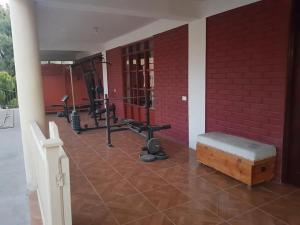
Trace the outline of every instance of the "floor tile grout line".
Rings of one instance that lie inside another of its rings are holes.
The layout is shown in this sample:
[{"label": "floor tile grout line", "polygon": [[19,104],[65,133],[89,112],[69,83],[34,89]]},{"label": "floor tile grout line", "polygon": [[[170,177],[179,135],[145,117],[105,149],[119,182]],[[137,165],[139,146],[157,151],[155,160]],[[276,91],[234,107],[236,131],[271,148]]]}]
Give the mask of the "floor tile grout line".
[{"label": "floor tile grout line", "polygon": [[280,219],[279,219],[268,213],[267,213],[260,208],[261,207],[268,204],[272,203],[272,202],[277,200],[281,198],[279,197],[277,198],[272,200],[268,202],[258,206],[251,205],[254,207],[246,211],[241,214],[235,216],[225,221],[228,222],[229,222],[235,219],[243,216],[244,215],[256,210],[258,210],[262,211],[266,214],[272,217],[272,218],[276,218],[275,219],[280,221],[283,222],[288,225],[288,224]]},{"label": "floor tile grout line", "polygon": [[288,195],[284,195],[282,196],[277,196],[279,197],[267,203],[261,205],[257,207],[257,209],[265,213],[266,214],[267,214],[272,217],[278,220],[280,220],[280,221],[285,223],[287,224],[289,223],[276,216],[271,213],[270,213],[263,209],[264,206],[270,205],[270,204],[279,200],[285,197],[286,196]]},{"label": "floor tile grout line", "polygon": [[[160,212],[163,213],[163,212],[154,206],[151,201],[149,201],[147,197],[135,187],[136,186],[121,174],[117,171],[115,169],[115,173],[116,172],[120,175],[132,185],[148,202],[149,203],[156,209]],[[166,183],[170,185],[178,191],[186,196],[190,199],[190,196],[189,196],[182,192],[182,190],[181,190],[174,185],[163,177],[158,174],[151,168],[148,168],[153,172],[165,181]],[[201,176],[202,175],[199,175],[192,178],[195,179],[202,178],[200,179],[209,183],[214,186],[221,191],[222,191],[222,188],[220,188],[208,181],[204,180]],[[207,208],[205,206],[204,208],[210,212],[222,221],[225,221],[225,219],[216,214]],[[167,168],[159,169],[160,170],[164,170],[173,168],[178,166],[187,172],[189,171],[181,167],[179,163],[175,163],[178,164]],[[207,174],[209,175],[214,174],[215,171],[211,172],[213,173]],[[175,208],[181,205],[181,204],[177,205],[173,207]],[[93,150],[97,155],[98,153],[98,152],[94,150]],[[125,152],[120,149],[122,152],[126,154]],[[185,204],[189,202],[189,201],[186,202],[182,204]],[[124,196],[125,198],[130,196]],[[168,219],[172,221],[169,217]],[[152,190],[149,190],[146,192],[150,191]],[[171,208],[166,209],[167,210]],[[132,220],[131,222],[133,222]]]},{"label": "floor tile grout line", "polygon": [[82,171],[80,167],[78,168],[81,173],[89,184],[95,193],[101,201],[102,203],[105,207],[110,213],[113,218],[117,224],[121,225],[117,219],[114,215],[111,210],[106,203],[106,201],[104,201],[104,200],[98,192],[95,187],[92,183],[88,178],[84,172]]},{"label": "floor tile grout line", "polygon": [[263,189],[268,191],[281,197],[286,197],[293,194],[297,193],[299,190],[295,190],[290,192],[290,193],[281,194],[271,190],[265,187],[260,187]]},{"label": "floor tile grout line", "polygon": [[[110,209],[106,202],[96,190],[93,184],[92,183],[84,173],[79,166],[80,173],[81,172],[83,175],[88,181],[89,183],[92,187],[100,199],[102,199],[103,202],[106,207],[111,213],[114,218],[117,222],[117,223],[121,225],[114,215],[114,214]],[[158,213],[161,213],[161,211],[155,207],[149,199],[141,192],[129,181],[111,166],[115,171],[116,172],[131,184],[133,187],[138,193],[135,194],[141,194],[146,201],[150,204],[156,209]],[[124,198],[129,197],[135,195],[133,194],[129,196],[124,196]],[[93,150],[97,155],[98,155],[98,152]],[[78,168],[78,164],[76,162],[77,166]],[[131,221],[131,223],[133,222],[135,221]],[[150,170],[152,169],[150,168],[149,168]],[[173,221],[172,223],[174,224]],[[111,202],[113,202],[112,200]],[[149,214],[148,216],[150,216]],[[139,219],[141,219],[140,217]],[[169,217],[168,219],[170,219]]]},{"label": "floor tile grout line", "polygon": [[[239,197],[238,199],[243,202],[251,205],[254,207],[259,207],[263,205],[267,204],[271,202],[279,199],[281,197],[276,195],[275,194],[275,198],[264,203],[257,205],[252,204],[254,203],[248,203],[245,199],[241,198],[241,200]],[[238,198],[231,193],[231,192],[228,191],[233,189],[240,186],[236,186],[236,187],[229,188],[225,190],[222,191],[224,191],[230,195],[231,196],[235,198]]]},{"label": "floor tile grout line", "polygon": [[[86,175],[81,169],[77,162],[73,160],[73,163],[75,163],[78,169],[83,176],[92,188],[94,192],[95,192],[98,197],[102,202],[104,206],[108,211],[118,225],[121,225],[117,219],[114,215],[113,213],[104,200],[98,192],[92,183],[88,178]],[[72,156],[70,156],[71,158],[72,160]]]},{"label": "floor tile grout line", "polygon": [[[265,187],[260,187],[261,189],[273,194],[276,195],[276,198],[260,205],[255,206],[252,204],[249,204],[254,207],[244,213],[233,217],[227,220],[220,218],[228,223],[232,220],[232,219],[240,216],[250,212],[251,211],[256,209],[274,218],[287,224],[286,222],[275,216],[269,213],[264,211],[261,207],[262,207],[280,199],[298,192],[300,190],[296,190],[286,194],[281,194],[273,191]],[[143,194],[143,192],[141,192],[136,188],[134,184],[129,181],[126,177],[119,173],[119,172],[114,166],[110,165],[108,165],[124,179],[132,185],[137,192],[136,194],[142,194],[145,199],[148,200]],[[92,187],[95,192],[98,196],[101,201],[102,198],[98,192],[94,190],[94,187],[92,183],[78,165],[78,163],[73,160],[73,162],[78,169],[79,169],[81,173]],[[103,159],[100,154],[97,150],[94,150],[95,146],[93,146],[89,144],[87,144],[87,141],[80,137],[80,138],[84,144],[85,143],[88,148],[93,152],[97,154],[102,161]],[[157,175],[165,181],[170,185],[175,188],[182,193],[186,195],[172,183],[167,180],[158,174],[156,170],[152,168],[148,167],[149,170]],[[173,162],[178,165],[176,165],[171,167],[160,169],[158,170],[161,170],[173,168],[178,166],[187,171],[188,171],[183,165],[183,164],[174,160]],[[232,189],[242,184],[236,184],[238,185],[234,185],[231,187],[227,188],[223,188],[217,187],[221,190],[229,194],[230,194],[230,196],[234,197],[231,193],[227,191]],[[132,154],[125,151],[120,147],[117,148],[123,153],[130,159],[134,160],[133,153]],[[205,180],[202,175],[198,175],[200,176],[196,176],[193,178],[200,178],[201,180]],[[158,210],[158,213],[163,213],[161,214],[165,215],[164,211]],[[249,203],[244,200],[238,199],[244,203]],[[173,207],[175,208],[181,205],[181,204],[177,205]],[[213,172],[208,175],[210,175],[215,173],[215,171],[213,171]],[[109,151],[109,149],[104,149],[105,151]],[[92,144],[96,146],[97,143]],[[107,202],[103,200],[103,203]],[[182,204],[188,204],[186,203],[188,202],[184,203]],[[123,196],[126,197],[130,197],[128,196]],[[210,182],[210,184],[214,184],[212,183]],[[168,209],[172,209],[172,206],[171,208]],[[138,220],[141,219],[140,217]],[[133,222],[132,220],[130,223]],[[118,220],[117,223],[119,223]]]},{"label": "floor tile grout line", "polygon": [[259,207],[256,209],[268,215],[277,220],[278,220],[283,223],[287,225],[289,225],[289,223],[285,221],[280,218],[277,217],[272,214],[271,214],[264,210]]}]

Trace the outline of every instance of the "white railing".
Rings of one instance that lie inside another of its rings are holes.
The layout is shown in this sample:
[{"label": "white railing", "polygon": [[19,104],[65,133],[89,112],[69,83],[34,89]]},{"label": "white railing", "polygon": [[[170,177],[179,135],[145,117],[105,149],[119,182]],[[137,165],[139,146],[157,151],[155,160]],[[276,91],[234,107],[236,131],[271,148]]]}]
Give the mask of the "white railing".
[{"label": "white railing", "polygon": [[37,191],[42,219],[44,225],[72,225],[71,212],[70,182],[69,164],[69,160],[63,149],[63,143],[59,136],[57,125],[53,122],[49,122],[49,130],[50,138],[47,140],[36,123],[34,122],[30,124],[30,126],[34,141],[34,147],[33,151],[34,155],[35,178],[37,187]]}]

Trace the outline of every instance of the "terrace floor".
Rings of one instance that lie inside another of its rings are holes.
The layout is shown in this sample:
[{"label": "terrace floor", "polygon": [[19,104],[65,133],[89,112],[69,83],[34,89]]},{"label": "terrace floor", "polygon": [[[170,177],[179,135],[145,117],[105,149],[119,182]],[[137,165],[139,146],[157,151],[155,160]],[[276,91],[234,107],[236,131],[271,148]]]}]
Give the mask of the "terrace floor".
[{"label": "terrace floor", "polygon": [[67,152],[70,158],[71,182],[73,225],[203,225],[213,225],[217,224],[228,225],[282,225],[286,224],[295,225],[300,225],[300,190],[292,186],[271,183],[259,185],[250,190],[244,185],[234,180],[196,162],[194,151],[167,140],[162,140],[163,145],[170,156],[169,160],[144,163],[139,160],[139,152],[144,143],[144,139],[131,131],[112,133],[113,148],[107,148],[105,142],[105,130],[98,130],[86,132],[79,135],[74,133],[64,119],[49,115],[47,119],[56,121]]}]

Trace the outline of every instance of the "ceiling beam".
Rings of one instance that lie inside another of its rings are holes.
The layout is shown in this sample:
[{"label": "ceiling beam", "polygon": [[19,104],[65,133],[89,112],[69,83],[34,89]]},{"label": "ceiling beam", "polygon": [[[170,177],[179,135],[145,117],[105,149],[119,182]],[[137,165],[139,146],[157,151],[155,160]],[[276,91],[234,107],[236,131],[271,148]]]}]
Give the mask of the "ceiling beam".
[{"label": "ceiling beam", "polygon": [[84,0],[86,1],[78,0],[34,0],[39,4],[43,6],[55,8],[60,8],[68,10],[75,10],[93,12],[97,12],[122,15],[142,17],[146,18],[165,19],[180,20],[185,21],[189,21],[193,20],[199,16],[198,8],[199,8],[200,1],[189,0],[185,0],[184,5],[181,0],[153,0],[149,1],[135,0],[99,0]]},{"label": "ceiling beam", "polygon": [[197,11],[198,11],[200,17],[207,17],[230,10],[246,5],[256,2],[261,1],[262,0],[225,0],[227,1],[221,0],[204,0],[206,1],[202,1],[196,6],[198,7]]}]

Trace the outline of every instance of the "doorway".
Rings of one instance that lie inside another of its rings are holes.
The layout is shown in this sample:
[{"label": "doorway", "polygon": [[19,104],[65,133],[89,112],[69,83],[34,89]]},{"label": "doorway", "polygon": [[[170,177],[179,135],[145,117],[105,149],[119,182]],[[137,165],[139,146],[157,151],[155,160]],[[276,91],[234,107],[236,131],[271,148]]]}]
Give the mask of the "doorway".
[{"label": "doorway", "polygon": [[286,121],[285,144],[284,164],[283,179],[284,182],[300,186],[300,5],[299,1],[294,1],[294,4],[292,18],[290,55],[289,76],[289,82],[288,89],[289,91],[287,99],[287,109]]}]

